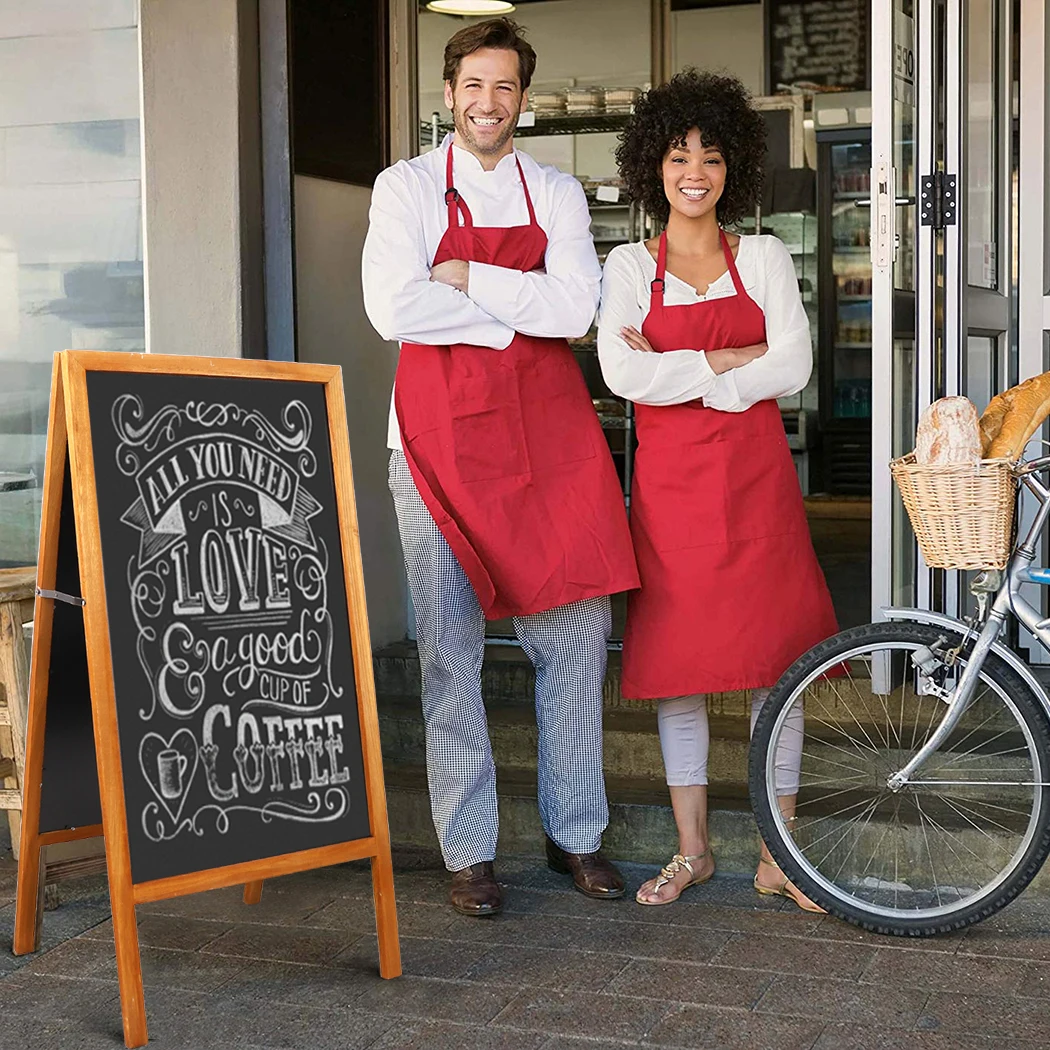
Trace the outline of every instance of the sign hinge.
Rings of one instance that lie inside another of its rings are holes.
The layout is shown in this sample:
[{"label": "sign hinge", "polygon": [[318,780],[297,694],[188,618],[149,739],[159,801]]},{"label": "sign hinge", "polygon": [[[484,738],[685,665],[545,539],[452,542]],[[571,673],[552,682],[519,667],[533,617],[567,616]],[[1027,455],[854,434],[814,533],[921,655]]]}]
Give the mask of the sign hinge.
[{"label": "sign hinge", "polygon": [[937,170],[933,175],[921,177],[920,196],[920,221],[922,226],[930,226],[936,229],[943,229],[948,226],[956,225],[957,207],[957,176]]},{"label": "sign hinge", "polygon": [[37,587],[35,590],[36,595],[47,599],[51,599],[82,607],[86,606],[86,600],[81,597],[70,595],[58,591],[45,589]]}]

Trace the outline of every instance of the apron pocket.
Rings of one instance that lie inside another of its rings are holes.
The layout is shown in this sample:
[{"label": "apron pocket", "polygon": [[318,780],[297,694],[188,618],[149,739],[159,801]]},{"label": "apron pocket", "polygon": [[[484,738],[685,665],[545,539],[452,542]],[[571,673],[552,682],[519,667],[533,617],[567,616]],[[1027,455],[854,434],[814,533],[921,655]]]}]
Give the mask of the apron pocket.
[{"label": "apron pocket", "polygon": [[733,442],[735,454],[730,456],[734,497],[730,503],[730,531],[734,538],[744,540],[783,535],[804,531],[808,532],[798,477],[785,436],[782,432],[754,434],[748,441]]},{"label": "apron pocket", "polygon": [[644,456],[639,452],[632,494],[631,527],[643,530],[656,551],[665,552],[725,544],[730,537],[727,520],[728,482],[727,466],[721,441],[708,444],[681,445],[674,449],[664,448]]},{"label": "apron pocket", "polygon": [[527,463],[525,438],[517,378],[511,369],[498,369],[486,374],[459,378],[450,391],[452,453],[457,471],[462,482],[476,482],[517,475],[525,472]]}]

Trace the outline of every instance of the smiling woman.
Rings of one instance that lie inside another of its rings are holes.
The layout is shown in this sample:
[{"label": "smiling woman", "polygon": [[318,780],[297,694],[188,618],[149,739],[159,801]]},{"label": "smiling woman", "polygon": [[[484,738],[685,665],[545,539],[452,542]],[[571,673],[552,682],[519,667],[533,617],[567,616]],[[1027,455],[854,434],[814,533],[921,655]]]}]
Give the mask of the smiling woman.
[{"label": "smiling woman", "polygon": [[[666,773],[679,836],[678,850],[669,864],[637,891],[638,904],[665,905],[714,874],[707,824],[707,693],[751,690],[753,725],[771,687],[796,657],[837,630],[830,597],[812,547],[801,496],[776,399],[804,388],[812,367],[809,330],[790,253],[772,236],[740,237],[723,229],[753,208],[761,185],[765,130],[742,84],[734,78],[687,71],[645,95],[625,129],[616,157],[630,193],[667,223],[659,238],[612,249],[604,271],[597,352],[610,390],[635,402],[638,443],[631,503],[631,524],[642,587],[629,597],[620,688],[625,699],[658,700],[658,722]],[[777,792],[785,819],[794,819],[801,758],[799,727],[792,726],[777,753]],[[754,883],[757,893],[787,896],[806,911],[820,910],[780,873],[764,846]]]}]

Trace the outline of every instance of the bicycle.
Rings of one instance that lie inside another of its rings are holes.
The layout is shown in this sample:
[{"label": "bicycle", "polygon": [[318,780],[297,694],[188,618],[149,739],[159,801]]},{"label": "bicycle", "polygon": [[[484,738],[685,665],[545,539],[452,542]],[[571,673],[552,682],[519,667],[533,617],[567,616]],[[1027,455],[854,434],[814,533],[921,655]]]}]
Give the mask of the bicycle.
[{"label": "bicycle", "polygon": [[[1014,466],[1014,476],[1040,503],[1024,540],[1015,546],[1004,570],[980,572],[969,587],[978,604],[973,616],[965,621],[921,609],[888,608],[885,620],[843,631],[808,651],[786,671],[766,701],[754,730],[749,761],[749,790],[760,832],[783,872],[807,895],[833,915],[869,930],[896,935],[925,936],[959,929],[990,916],[1014,899],[1036,875],[1050,852],[1050,697],[1027,665],[1000,640],[1011,616],[1023,623],[1044,648],[1050,651],[1050,623],[1019,592],[1024,583],[1050,584],[1050,569],[1033,568],[1038,542],[1050,517],[1050,490],[1035,474],[1050,468],[1050,456]],[[803,732],[800,783],[794,807],[777,797],[776,766],[780,741]]]}]

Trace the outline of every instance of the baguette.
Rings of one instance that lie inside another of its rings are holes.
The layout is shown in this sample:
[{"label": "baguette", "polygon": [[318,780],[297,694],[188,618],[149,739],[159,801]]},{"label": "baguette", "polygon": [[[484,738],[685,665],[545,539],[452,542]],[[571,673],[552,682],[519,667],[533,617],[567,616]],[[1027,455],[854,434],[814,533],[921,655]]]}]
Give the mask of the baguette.
[{"label": "baguette", "polygon": [[967,397],[945,397],[934,402],[922,412],[917,428],[915,455],[916,463],[921,465],[940,466],[952,464],[976,464],[980,460],[982,447],[976,408]]},{"label": "baguette", "polygon": [[1028,442],[1050,414],[1050,371],[1031,378],[993,398],[980,419],[983,458],[1008,458],[1015,461],[1022,454]]}]

